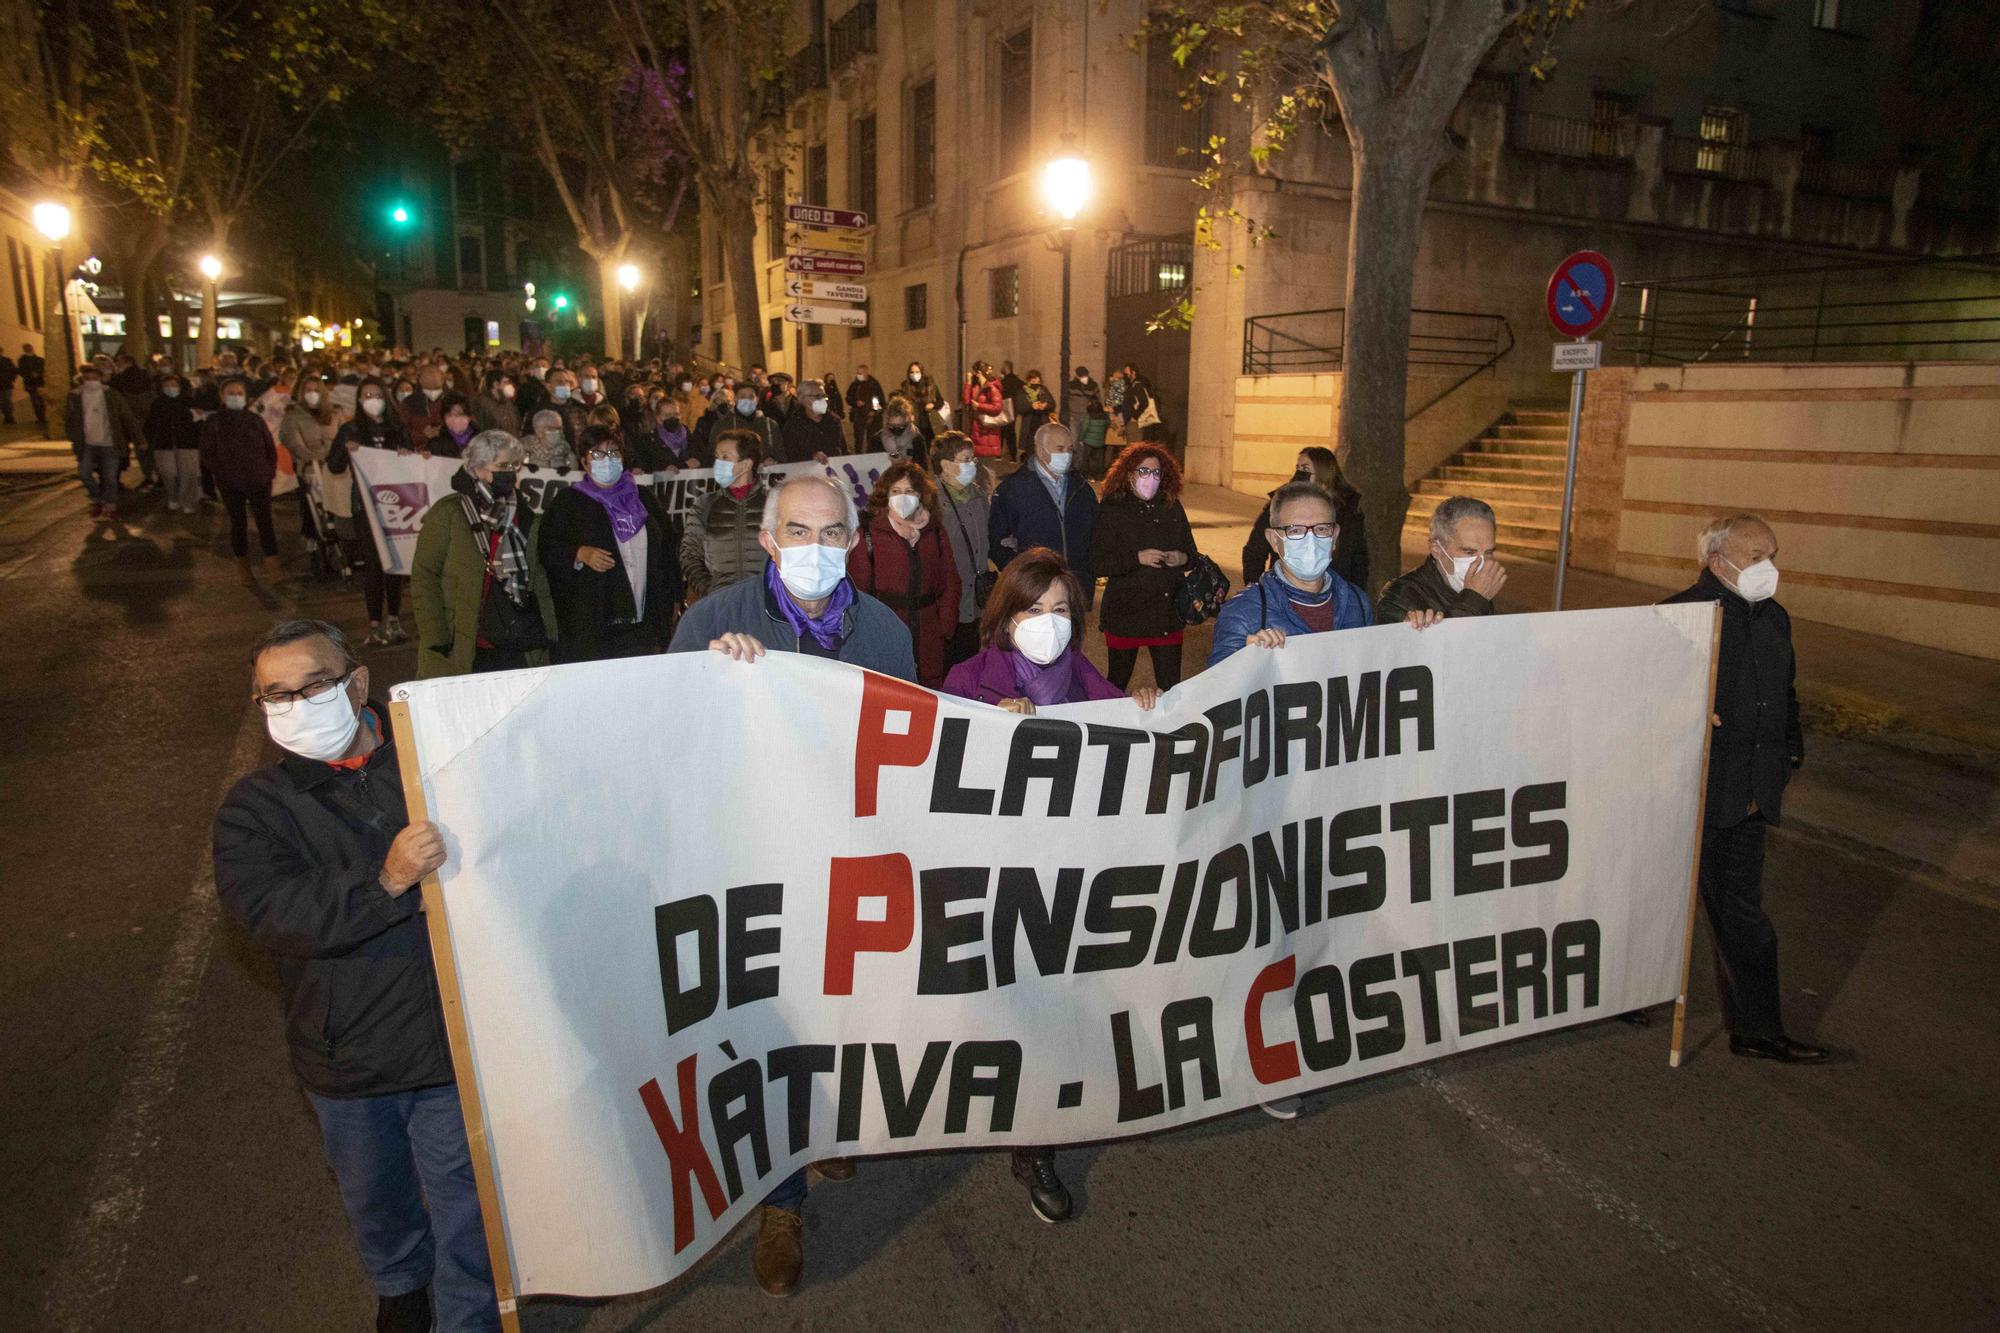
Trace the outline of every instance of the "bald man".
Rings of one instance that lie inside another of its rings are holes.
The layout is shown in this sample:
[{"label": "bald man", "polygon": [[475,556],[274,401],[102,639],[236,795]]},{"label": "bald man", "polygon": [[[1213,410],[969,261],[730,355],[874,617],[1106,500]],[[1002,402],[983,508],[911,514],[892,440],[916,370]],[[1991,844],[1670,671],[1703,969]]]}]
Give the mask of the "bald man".
[{"label": "bald man", "polygon": [[1742,514],[1710,523],[1696,543],[1705,570],[1693,586],[1664,600],[1668,603],[1720,602],[1723,614],[1699,876],[1700,895],[1714,935],[1718,987],[1733,1054],[1788,1063],[1818,1063],[1829,1059],[1829,1049],[1792,1040],[1781,1022],[1776,931],[1761,906],[1765,830],[1779,823],[1784,788],[1804,757],[1789,616],[1776,600],[1778,541],[1772,528],[1757,515]]}]

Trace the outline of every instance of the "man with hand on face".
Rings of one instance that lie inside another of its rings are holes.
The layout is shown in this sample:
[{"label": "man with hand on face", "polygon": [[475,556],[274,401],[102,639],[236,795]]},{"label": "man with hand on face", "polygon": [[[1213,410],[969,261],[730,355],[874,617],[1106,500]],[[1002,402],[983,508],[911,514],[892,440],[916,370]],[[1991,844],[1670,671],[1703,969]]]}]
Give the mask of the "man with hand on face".
[{"label": "man with hand on face", "polygon": [[1717,984],[1733,1055],[1791,1063],[1822,1063],[1831,1057],[1828,1048],[1792,1040],[1781,1023],[1776,931],[1761,905],[1765,831],[1779,823],[1784,788],[1803,761],[1803,741],[1788,613],[1774,598],[1779,582],[1776,534],[1758,515],[1738,515],[1708,524],[1696,544],[1705,568],[1693,586],[1663,600],[1667,603],[1719,602],[1723,611],[1698,878],[1699,893],[1714,934]]},{"label": "man with hand on face", "polygon": [[1391,581],[1383,590],[1375,617],[1380,624],[1404,621],[1421,630],[1451,617],[1491,615],[1497,595],[1506,580],[1506,570],[1496,559],[1497,521],[1489,504],[1472,497],[1454,496],[1441,503],[1431,515],[1429,553],[1419,566]]},{"label": "man with hand on face", "polygon": [[368,700],[369,672],[356,662],[340,629],[323,621],[291,620],[278,625],[252,650],[253,697],[284,757],[238,781],[220,807],[213,828],[214,879],[221,904],[274,958],[286,999],[291,1064],[320,1123],[325,1150],[363,1262],[378,1295],[377,1329],[393,1333],[500,1328],[493,1280],[418,885],[447,859],[444,839],[435,824],[408,821],[398,760],[383,711]]},{"label": "man with hand on face", "polygon": [[[769,558],[761,577],[744,579],[695,601],[680,619],[669,652],[714,651],[748,664],[770,651],[795,652],[844,662],[913,683],[917,676],[911,635],[892,609],[856,588],[846,575],[848,555],[860,538],[860,519],[851,493],[825,476],[799,476],[778,486],[765,503],[759,542]],[[753,1274],[762,1289],[773,1296],[790,1295],[800,1280],[803,1264],[801,1229],[807,1182],[803,1168],[779,1184],[765,1200],[752,1259]],[[824,1179],[851,1179],[856,1168],[850,1159],[825,1159],[813,1165]]]}]

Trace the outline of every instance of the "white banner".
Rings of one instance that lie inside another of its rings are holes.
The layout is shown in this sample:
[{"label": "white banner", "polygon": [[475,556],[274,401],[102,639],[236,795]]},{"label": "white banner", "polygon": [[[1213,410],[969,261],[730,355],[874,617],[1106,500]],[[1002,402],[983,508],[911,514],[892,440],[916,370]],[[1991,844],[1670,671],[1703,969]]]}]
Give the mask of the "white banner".
[{"label": "white banner", "polygon": [[1678,994],[1706,722],[1714,607],[1691,605],[1462,620],[1423,634],[1399,625],[1293,639],[1282,651],[1248,650],[1169,693],[1151,714],[1121,700],[1015,716],[817,659],[779,653],[745,665],[708,652],[457,678],[404,685],[428,809],[448,840],[442,890],[518,1293],[601,1295],[650,1288],[683,1272],[793,1170],[822,1157],[1083,1141],[1154,1131],[1464,1050],[1622,1013]]},{"label": "white banner", "polygon": [[[350,453],[357,494],[365,510],[383,569],[390,575],[408,575],[424,515],[435,501],[451,493],[451,477],[462,467],[459,459],[367,448]],[[812,472],[822,473],[848,487],[859,506],[865,506],[877,478],[895,461],[887,452],[832,458],[824,465],[811,461],[789,464],[769,463],[761,470],[767,481]],[[669,518],[682,520],[699,497],[716,487],[712,468],[703,468],[638,475],[639,484],[653,486]],[[539,513],[552,494],[574,483],[582,474],[578,469],[523,468],[516,478],[523,502],[531,512]]]}]

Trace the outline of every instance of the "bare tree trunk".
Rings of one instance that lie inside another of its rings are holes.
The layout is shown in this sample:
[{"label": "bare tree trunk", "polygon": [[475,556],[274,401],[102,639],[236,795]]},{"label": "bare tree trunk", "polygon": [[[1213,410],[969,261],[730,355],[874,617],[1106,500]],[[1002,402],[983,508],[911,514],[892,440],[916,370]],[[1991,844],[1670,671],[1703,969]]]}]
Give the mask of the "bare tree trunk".
[{"label": "bare tree trunk", "polygon": [[604,329],[604,356],[615,361],[626,356],[623,300],[623,292],[618,279],[617,270],[623,262],[625,250],[622,243],[614,248],[592,248],[590,252],[599,270]]},{"label": "bare tree trunk", "polygon": [[52,434],[62,429],[67,399],[75,375],[74,352],[75,327],[66,299],[67,260],[59,266],[56,251],[50,250],[44,267],[44,385],[42,390]]},{"label": "bare tree trunk", "polygon": [[754,191],[729,182],[712,187],[703,180],[704,201],[723,252],[723,269],[728,285],[737,326],[738,368],[745,371],[751,366],[765,364],[766,354],[754,248],[756,227]]},{"label": "bare tree trunk", "polygon": [[125,331],[121,350],[143,367],[147,365],[154,349],[156,334],[152,318],[152,291],[153,267],[150,263],[125,275],[123,298],[125,313]]}]

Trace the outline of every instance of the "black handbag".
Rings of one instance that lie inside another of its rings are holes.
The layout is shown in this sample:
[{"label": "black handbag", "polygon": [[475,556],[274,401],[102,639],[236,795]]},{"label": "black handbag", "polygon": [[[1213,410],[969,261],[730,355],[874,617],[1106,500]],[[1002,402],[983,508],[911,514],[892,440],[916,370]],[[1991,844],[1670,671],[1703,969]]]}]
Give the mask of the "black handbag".
[{"label": "black handbag", "polygon": [[1214,617],[1228,598],[1229,580],[1215,561],[1197,552],[1191,560],[1174,595],[1173,608],[1180,623],[1185,626],[1199,625]]}]

